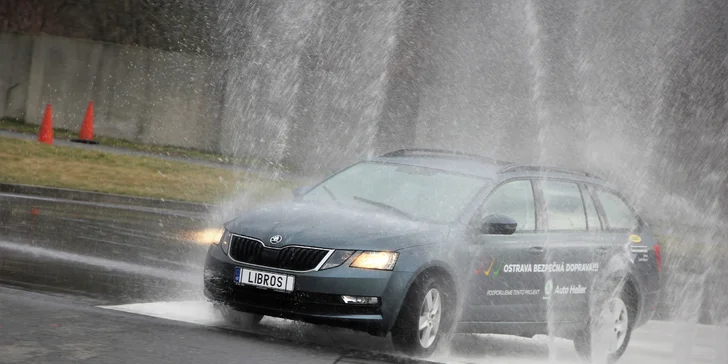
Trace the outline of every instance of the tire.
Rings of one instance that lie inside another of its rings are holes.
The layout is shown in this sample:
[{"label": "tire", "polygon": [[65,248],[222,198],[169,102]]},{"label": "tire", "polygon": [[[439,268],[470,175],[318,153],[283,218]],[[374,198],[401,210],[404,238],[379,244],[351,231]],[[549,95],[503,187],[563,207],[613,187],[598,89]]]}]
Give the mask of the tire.
[{"label": "tire", "polygon": [[243,328],[250,327],[257,325],[263,319],[264,315],[254,314],[238,311],[231,307],[227,305],[219,303],[215,303],[214,307],[221,315],[226,323],[239,327]]},{"label": "tire", "polygon": [[633,297],[626,290],[622,290],[620,295],[603,299],[597,314],[592,314],[588,325],[578,333],[574,341],[574,346],[577,353],[583,360],[590,361],[594,358],[599,358],[598,362],[614,363],[619,360],[626,350],[629,343],[636,318],[636,309]]},{"label": "tire", "polygon": [[392,329],[392,343],[397,351],[410,356],[426,358],[432,355],[441,339],[448,332],[451,325],[452,298],[443,280],[435,277],[425,277],[414,284],[407,293],[399,314]]}]

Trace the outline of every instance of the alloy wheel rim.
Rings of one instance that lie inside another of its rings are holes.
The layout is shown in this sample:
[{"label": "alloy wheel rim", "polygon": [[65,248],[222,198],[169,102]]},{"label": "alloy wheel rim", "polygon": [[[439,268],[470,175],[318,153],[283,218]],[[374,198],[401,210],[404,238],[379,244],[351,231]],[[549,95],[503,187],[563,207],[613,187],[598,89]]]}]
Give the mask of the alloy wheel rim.
[{"label": "alloy wheel rim", "polygon": [[418,324],[418,334],[420,343],[423,348],[428,348],[433,345],[437,336],[440,324],[442,313],[442,303],[441,296],[438,290],[434,288],[431,288],[424,297],[421,307]]},{"label": "alloy wheel rim", "polygon": [[611,298],[604,306],[600,314],[598,333],[599,340],[608,354],[613,354],[617,352],[624,343],[628,331],[629,321],[629,314],[626,306],[622,299],[618,298]]}]

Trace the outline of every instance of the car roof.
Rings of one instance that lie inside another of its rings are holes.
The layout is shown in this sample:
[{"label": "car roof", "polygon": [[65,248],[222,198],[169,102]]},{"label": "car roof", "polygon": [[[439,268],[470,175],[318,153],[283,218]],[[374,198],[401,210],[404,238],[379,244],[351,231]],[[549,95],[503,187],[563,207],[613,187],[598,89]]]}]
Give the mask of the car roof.
[{"label": "car roof", "polygon": [[496,179],[498,172],[506,162],[503,162],[477,155],[445,150],[431,149],[403,149],[387,153],[374,159],[375,161],[409,165],[414,166],[437,169],[457,173],[492,179]]},{"label": "car roof", "polygon": [[540,165],[521,164],[507,161],[498,160],[480,155],[447,150],[415,148],[402,149],[387,153],[374,159],[376,161],[410,165],[437,169],[498,180],[503,180],[521,177],[539,177],[560,178],[584,182],[609,187],[606,181],[591,173],[568,168]]}]

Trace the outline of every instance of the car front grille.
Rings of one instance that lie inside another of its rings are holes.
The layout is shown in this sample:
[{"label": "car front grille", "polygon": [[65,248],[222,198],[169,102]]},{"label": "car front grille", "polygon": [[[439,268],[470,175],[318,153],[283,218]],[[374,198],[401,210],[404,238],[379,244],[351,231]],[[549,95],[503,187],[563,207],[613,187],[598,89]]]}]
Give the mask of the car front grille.
[{"label": "car front grille", "polygon": [[278,248],[265,247],[262,242],[249,238],[233,234],[229,253],[231,258],[240,262],[275,268],[284,269],[294,271],[307,271],[315,269],[327,255],[331,251],[322,249],[293,246]]}]

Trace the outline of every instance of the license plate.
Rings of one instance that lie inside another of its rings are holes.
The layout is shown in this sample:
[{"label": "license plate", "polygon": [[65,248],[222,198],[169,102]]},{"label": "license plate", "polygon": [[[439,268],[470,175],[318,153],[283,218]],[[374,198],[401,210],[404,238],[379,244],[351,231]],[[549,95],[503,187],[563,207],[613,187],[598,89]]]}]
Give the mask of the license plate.
[{"label": "license plate", "polygon": [[261,271],[244,268],[236,267],[235,272],[235,282],[239,284],[259,287],[282,291],[289,292],[294,291],[295,276],[291,275],[280,274]]}]

